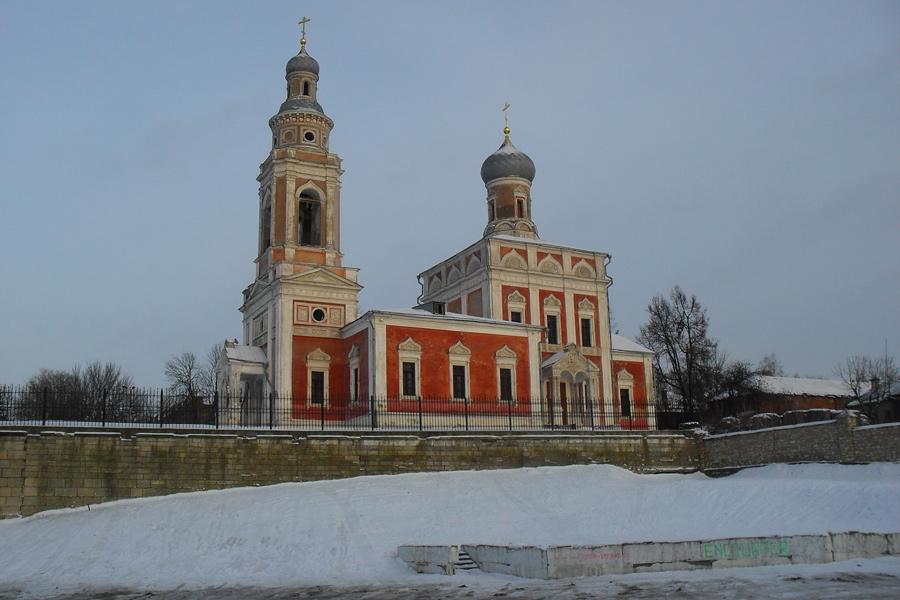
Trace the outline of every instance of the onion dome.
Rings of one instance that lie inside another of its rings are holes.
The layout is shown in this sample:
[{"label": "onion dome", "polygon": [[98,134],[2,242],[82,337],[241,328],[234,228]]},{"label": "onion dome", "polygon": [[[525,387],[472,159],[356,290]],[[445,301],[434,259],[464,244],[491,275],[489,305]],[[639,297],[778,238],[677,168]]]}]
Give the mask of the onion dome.
[{"label": "onion dome", "polygon": [[286,75],[291,75],[292,73],[301,72],[311,73],[317,75],[319,74],[319,63],[306,52],[304,43],[298,54],[291,58],[287,64],[286,69]]},{"label": "onion dome", "polygon": [[496,179],[507,177],[517,177],[533,181],[535,174],[535,166],[530,157],[516,148],[509,139],[509,128],[506,127],[504,140],[501,146],[483,162],[481,169],[481,177],[485,184]]}]

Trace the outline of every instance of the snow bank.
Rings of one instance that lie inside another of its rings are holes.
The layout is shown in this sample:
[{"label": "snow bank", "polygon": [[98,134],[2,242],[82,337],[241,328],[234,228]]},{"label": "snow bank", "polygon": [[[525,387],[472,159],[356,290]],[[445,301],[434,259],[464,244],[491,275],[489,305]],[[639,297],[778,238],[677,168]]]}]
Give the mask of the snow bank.
[{"label": "snow bank", "polygon": [[495,471],[428,473],[371,477],[175,495],[167,497],[120,501],[84,509],[52,511],[24,519],[0,521],[0,583],[30,589],[120,586],[170,589],[176,586],[274,586],[401,581],[416,577],[395,557],[398,545],[463,543],[512,545],[591,544],[820,533],[828,531],[900,531],[900,464],[843,465],[777,465],[747,470],[726,478],[711,479],[701,475],[639,475],[611,466],[574,466]]}]

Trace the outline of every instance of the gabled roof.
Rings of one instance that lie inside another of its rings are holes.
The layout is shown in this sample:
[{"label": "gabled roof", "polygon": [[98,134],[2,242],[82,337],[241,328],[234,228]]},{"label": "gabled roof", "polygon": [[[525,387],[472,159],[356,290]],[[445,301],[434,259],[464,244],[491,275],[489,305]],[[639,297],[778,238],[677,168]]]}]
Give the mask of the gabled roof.
[{"label": "gabled roof", "polygon": [[266,364],[267,360],[266,354],[260,347],[243,345],[238,345],[224,348],[226,359],[243,362]]},{"label": "gabled roof", "polygon": [[826,396],[833,397],[849,397],[854,395],[849,387],[841,380],[759,375],[755,377],[753,382],[762,392],[771,394],[790,395]]},{"label": "gabled roof", "polygon": [[653,351],[624,336],[616,334],[611,334],[611,350],[616,351],[633,352],[640,353],[653,354]]}]

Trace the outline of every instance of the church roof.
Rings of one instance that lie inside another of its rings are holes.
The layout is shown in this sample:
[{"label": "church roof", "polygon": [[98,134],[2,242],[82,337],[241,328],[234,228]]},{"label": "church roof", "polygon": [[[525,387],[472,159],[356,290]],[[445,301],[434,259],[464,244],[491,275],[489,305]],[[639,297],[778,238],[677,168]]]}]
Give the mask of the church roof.
[{"label": "church roof", "polygon": [[611,334],[611,349],[614,351],[621,351],[653,354],[653,351],[624,336],[617,334]]},{"label": "church roof", "polygon": [[267,363],[267,358],[262,348],[256,346],[236,345],[237,346],[225,347],[225,355],[228,360],[232,360],[251,363],[259,363],[263,364]]},{"label": "church roof", "polygon": [[499,149],[486,158],[481,167],[481,177],[485,183],[504,177],[518,177],[533,181],[535,174],[535,165],[530,157],[516,148],[512,143],[507,135]]},{"label": "church roof", "polygon": [[295,72],[306,72],[318,75],[319,73],[319,63],[307,53],[304,46],[294,57],[292,57],[286,65],[286,74],[289,75]]}]

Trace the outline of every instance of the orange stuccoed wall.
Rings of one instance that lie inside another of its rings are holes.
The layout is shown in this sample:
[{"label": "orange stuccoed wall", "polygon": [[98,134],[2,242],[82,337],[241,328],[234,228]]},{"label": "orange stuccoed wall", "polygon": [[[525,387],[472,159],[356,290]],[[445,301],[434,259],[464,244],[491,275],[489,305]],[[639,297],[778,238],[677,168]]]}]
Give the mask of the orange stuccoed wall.
[{"label": "orange stuccoed wall", "polygon": [[[505,345],[516,353],[516,398],[524,400],[531,397],[529,369],[528,339],[523,337],[467,332],[448,331],[398,326],[388,326],[386,330],[387,345],[386,375],[388,398],[400,397],[400,370],[397,346],[410,337],[422,347],[421,362],[421,395],[425,398],[447,398],[452,395],[450,372],[449,348],[459,341],[471,351],[469,366],[470,389],[473,395],[472,402],[487,401],[496,402],[499,395],[495,352]],[[528,402],[518,402],[519,409],[528,410]]]},{"label": "orange stuccoed wall", "polygon": [[[622,411],[619,401],[617,374],[624,369],[634,378],[633,385],[632,414],[647,415],[647,401],[646,384],[644,376],[644,365],[642,361],[626,361],[614,360],[613,364],[614,396],[613,403],[618,414]],[[620,418],[620,426],[625,427],[647,427],[647,419],[642,416],[631,421],[626,417]]]},{"label": "orange stuccoed wall", "polygon": [[[312,406],[307,403],[307,355],[318,348],[330,356],[328,383],[328,401],[325,410],[325,418],[345,419],[353,411],[366,412],[368,395],[368,331],[364,330],[346,339],[293,336],[292,372],[293,418],[320,418],[323,409],[318,405]],[[358,406],[351,406],[349,351],[355,343],[359,349],[359,399]]]}]

